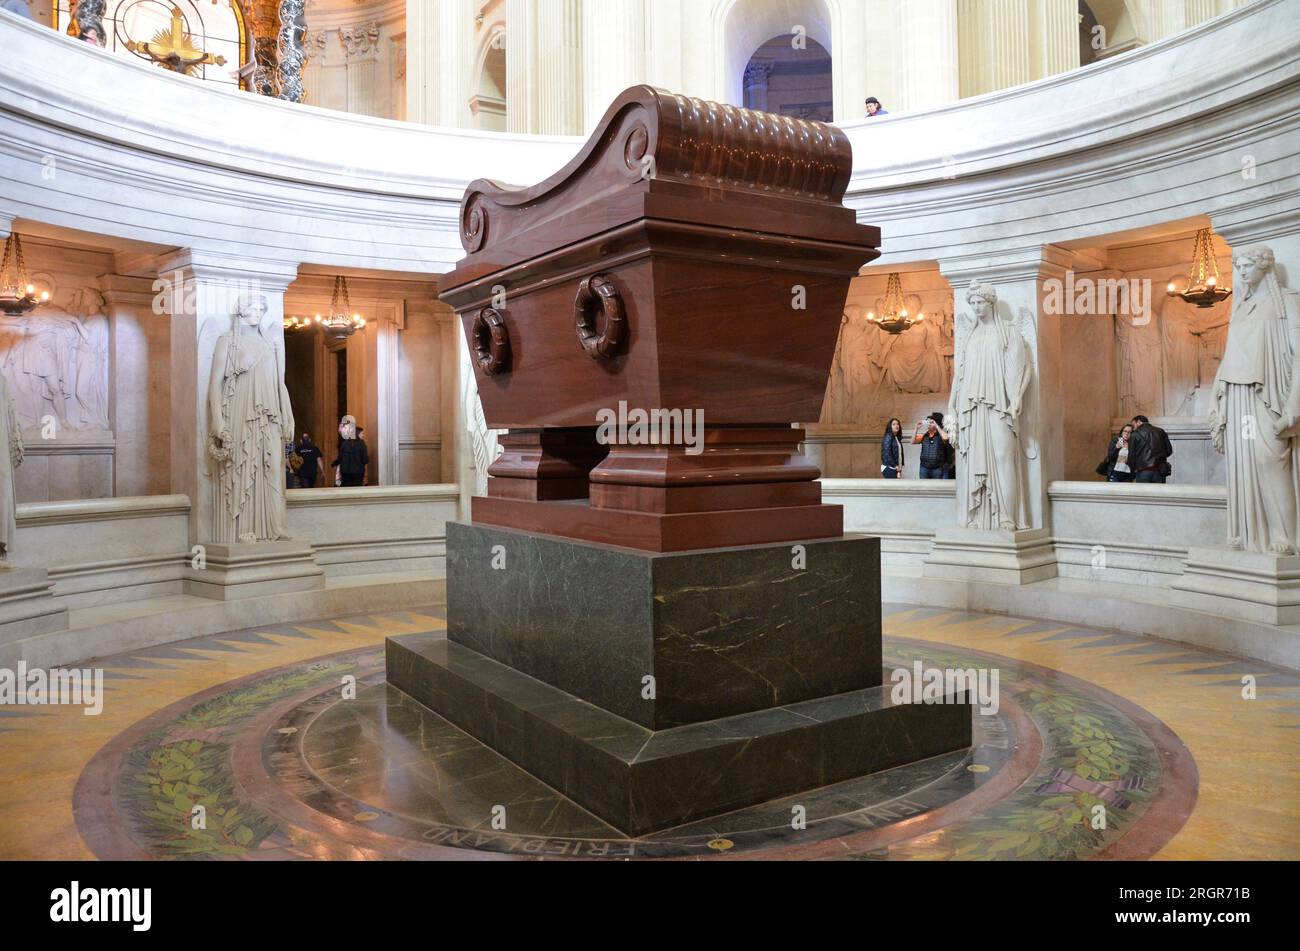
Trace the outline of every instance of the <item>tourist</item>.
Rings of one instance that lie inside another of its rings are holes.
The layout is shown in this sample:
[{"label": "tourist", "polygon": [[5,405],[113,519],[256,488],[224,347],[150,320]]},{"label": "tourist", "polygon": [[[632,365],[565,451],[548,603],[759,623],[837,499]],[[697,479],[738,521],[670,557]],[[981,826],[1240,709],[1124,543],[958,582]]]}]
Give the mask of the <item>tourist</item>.
[{"label": "tourist", "polygon": [[1134,426],[1127,423],[1109,445],[1106,458],[1097,468],[1098,474],[1106,477],[1108,482],[1132,482],[1135,476],[1129,462],[1131,451],[1131,438]]},{"label": "tourist", "polygon": [[315,488],[318,475],[323,476],[323,455],[320,449],[314,443],[308,433],[303,433],[297,451],[303,462],[297,472],[299,483],[302,488]]},{"label": "tourist", "polygon": [[1145,415],[1136,415],[1131,422],[1133,429],[1129,442],[1128,464],[1134,473],[1134,481],[1138,483],[1164,483],[1173,470],[1167,458],[1173,454],[1173,447],[1166,432],[1149,421]]},{"label": "tourist", "polygon": [[79,35],[79,39],[93,46],[104,48],[106,45],[106,36],[102,27],[97,25],[92,24],[82,29]]},{"label": "tourist", "polygon": [[917,423],[911,442],[922,445],[920,460],[920,479],[943,479],[947,477],[948,465],[948,439],[942,428],[943,418],[941,413],[936,412],[927,417],[925,421]]},{"label": "tourist", "polygon": [[901,477],[904,464],[903,434],[899,418],[892,418],[889,422],[882,438],[881,457],[881,469],[882,477],[888,479],[897,479]]},{"label": "tourist", "polygon": [[338,455],[331,465],[336,471],[335,484],[339,486],[354,487],[366,485],[369,459],[366,443],[359,437],[362,431],[357,428],[355,417],[347,415],[342,418],[339,429],[341,440],[339,446]]},{"label": "tourist", "polygon": [[886,115],[890,114],[883,107],[879,99],[873,97],[865,99],[866,113],[867,118]]}]

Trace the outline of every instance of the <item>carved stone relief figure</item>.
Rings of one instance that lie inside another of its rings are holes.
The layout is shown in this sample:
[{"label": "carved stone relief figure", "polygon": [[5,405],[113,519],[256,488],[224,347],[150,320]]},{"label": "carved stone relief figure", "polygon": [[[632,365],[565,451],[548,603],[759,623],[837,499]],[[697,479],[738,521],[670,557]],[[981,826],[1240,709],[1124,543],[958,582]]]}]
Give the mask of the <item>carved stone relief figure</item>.
[{"label": "carved stone relief figure", "polygon": [[16,537],[16,507],[15,470],[22,464],[24,449],[21,428],[14,404],[4,377],[0,375],[0,545],[6,558],[11,551]]},{"label": "carved stone relief figure", "polygon": [[1127,417],[1142,414],[1150,416],[1164,415],[1164,372],[1160,323],[1155,317],[1144,323],[1136,322],[1130,315],[1114,315],[1114,323],[1116,339],[1117,376],[1120,416]]},{"label": "carved stone relief figure", "polygon": [[883,360],[886,348],[885,334],[872,322],[868,321],[858,305],[848,305],[842,318],[840,336],[829,380],[827,396],[823,406],[822,423],[849,423],[865,421],[872,410],[875,396],[882,383],[884,374]]},{"label": "carved stone relief figure", "polygon": [[915,324],[903,333],[889,337],[883,363],[896,392],[917,394],[942,392],[948,385],[941,338],[940,321],[928,318]]},{"label": "carved stone relief figure", "polygon": [[958,454],[956,491],[959,509],[959,524],[966,528],[1011,531],[1031,527],[1024,459],[1032,450],[1032,432],[1023,424],[1022,413],[1034,370],[1032,343],[1035,334],[1032,315],[1023,308],[1014,324],[997,315],[997,296],[994,287],[973,281],[966,296],[972,317],[959,319],[957,330],[957,364],[946,422]]},{"label": "carved stone relief figure", "polygon": [[1203,413],[1203,397],[1198,398],[1198,392],[1208,392],[1213,382],[1226,340],[1230,309],[1226,304],[1202,310],[1177,298],[1165,297],[1159,306],[1162,335],[1164,390],[1164,416],[1191,416]]},{"label": "carved stone relief figure", "polygon": [[64,308],[48,306],[0,325],[0,370],[6,378],[22,426],[30,430],[43,429],[48,420],[54,420],[56,437],[66,431],[108,431],[108,322],[102,313],[99,293],[90,288],[74,293]]},{"label": "carved stone relief figure", "polygon": [[1237,277],[1226,348],[1213,385],[1213,407],[1210,414],[1211,435],[1215,448],[1226,455],[1228,508],[1228,544],[1234,548],[1284,555],[1297,552],[1298,507],[1300,503],[1300,378],[1297,373],[1297,336],[1300,332],[1300,296],[1279,284],[1272,249],[1259,245],[1236,252],[1234,264]]},{"label": "carved stone relief figure", "polygon": [[284,360],[279,346],[269,335],[265,320],[268,308],[264,297],[256,296],[239,300],[231,332],[218,337],[213,359],[208,396],[210,426],[208,447],[214,492],[212,541],[223,544],[288,539],[285,499],[284,445],[294,437],[294,420],[284,379]]}]

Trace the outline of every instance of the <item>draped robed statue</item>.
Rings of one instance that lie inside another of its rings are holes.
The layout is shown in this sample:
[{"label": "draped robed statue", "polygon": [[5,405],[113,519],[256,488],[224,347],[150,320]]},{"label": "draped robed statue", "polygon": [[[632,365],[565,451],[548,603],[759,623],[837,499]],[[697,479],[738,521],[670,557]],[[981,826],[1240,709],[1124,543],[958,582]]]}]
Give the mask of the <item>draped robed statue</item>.
[{"label": "draped robed statue", "polygon": [[1234,263],[1237,279],[1226,347],[1213,384],[1210,418],[1213,445],[1226,456],[1228,509],[1228,543],[1231,548],[1280,555],[1294,555],[1300,547],[1297,531],[1300,517],[1300,417],[1300,295],[1282,286],[1276,275],[1274,252],[1261,244],[1236,252]]},{"label": "draped robed statue", "polygon": [[11,553],[16,535],[16,501],[15,470],[23,462],[24,448],[21,427],[15,404],[4,376],[0,374],[0,497],[0,557],[7,557]]},{"label": "draped robed statue", "polygon": [[213,541],[222,544],[288,539],[285,499],[284,447],[294,436],[294,419],[284,379],[284,359],[278,343],[268,335],[265,318],[268,310],[265,297],[253,296],[239,300],[231,331],[216,340],[208,396],[210,427],[208,448],[214,478]]},{"label": "draped robed statue", "polygon": [[1034,454],[1032,434],[1024,424],[1026,398],[1034,371],[1032,316],[1023,308],[1016,321],[1006,321],[997,314],[997,291],[990,285],[972,281],[966,297],[971,316],[958,319],[956,338],[956,366],[948,409],[949,436],[957,452],[957,495],[960,526],[971,529],[1014,531],[1029,528],[1031,517],[1024,459]]}]

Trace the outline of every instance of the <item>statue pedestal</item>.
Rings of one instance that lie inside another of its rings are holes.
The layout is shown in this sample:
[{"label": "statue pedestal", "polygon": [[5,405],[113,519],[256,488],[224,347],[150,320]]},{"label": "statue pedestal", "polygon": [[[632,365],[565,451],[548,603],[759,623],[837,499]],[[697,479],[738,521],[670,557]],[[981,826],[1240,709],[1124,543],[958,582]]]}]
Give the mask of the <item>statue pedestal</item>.
[{"label": "statue pedestal", "polygon": [[0,566],[0,646],[37,635],[68,629],[68,614],[66,606],[53,597],[53,584],[49,579],[47,570],[43,568],[13,568]]},{"label": "statue pedestal", "polygon": [[802,542],[800,555],[787,543],[664,554],[639,551],[485,526],[448,523],[448,634],[407,635],[386,641],[388,682],[621,830],[635,836],[966,747],[971,738],[971,707],[964,696],[949,695],[940,703],[894,705],[882,671],[878,539],[854,536]]},{"label": "statue pedestal", "polygon": [[317,589],[325,587],[324,571],[315,561],[310,542],[295,540],[270,542],[242,543],[228,545],[212,543],[204,544],[205,567],[188,569],[185,581],[185,593],[220,600],[236,600],[264,595]]},{"label": "statue pedestal", "polygon": [[1190,548],[1182,576],[1171,583],[1171,588],[1179,592],[1177,599],[1180,606],[1277,626],[1300,625],[1300,555],[1284,556],[1214,547]]},{"label": "statue pedestal", "polygon": [[926,577],[1001,584],[1022,585],[1057,577],[1056,556],[1050,533],[1043,529],[1013,531],[994,531],[967,529],[944,529],[936,533],[931,551],[924,561],[924,573]]}]

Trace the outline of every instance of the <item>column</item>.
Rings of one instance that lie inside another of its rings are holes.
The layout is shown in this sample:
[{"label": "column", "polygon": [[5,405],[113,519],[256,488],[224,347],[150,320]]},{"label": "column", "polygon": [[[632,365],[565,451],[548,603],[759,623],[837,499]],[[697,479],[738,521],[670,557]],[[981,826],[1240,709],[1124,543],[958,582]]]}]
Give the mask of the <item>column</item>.
[{"label": "column", "polygon": [[[582,0],[537,0],[537,51],[535,79],[538,94],[536,104],[536,125],[531,131],[542,134],[578,135],[583,132],[582,83]],[[605,43],[606,36],[592,37],[596,43]],[[600,0],[601,7],[611,0]]]},{"label": "column", "polygon": [[770,75],[774,68],[774,63],[752,63],[745,68],[744,79],[744,103],[747,107],[760,111],[768,112],[768,103],[767,98]]},{"label": "column", "polygon": [[305,95],[301,74],[307,57],[303,47],[306,31],[305,10],[306,0],[279,0],[279,26],[276,43],[277,65],[274,87],[278,98],[294,102],[302,102]]},{"label": "column", "polygon": [[899,8],[899,48],[905,65],[902,71],[902,99],[897,105],[899,111],[925,109],[956,101],[959,92],[958,57],[958,21],[957,0],[911,0]]},{"label": "column", "polygon": [[380,28],[376,20],[349,27],[338,29],[338,36],[346,57],[345,63],[347,79],[347,111],[355,114],[376,115],[377,65]]},{"label": "column", "polygon": [[1079,33],[1079,17],[1077,0],[1030,0],[1030,29],[1031,79],[1041,79],[1080,67]]},{"label": "column", "polygon": [[466,128],[471,126],[470,97],[474,79],[471,75],[475,45],[474,21],[478,4],[471,0],[442,0],[438,5],[439,27],[439,41],[436,49],[438,72],[438,125]]},{"label": "column", "polygon": [[406,116],[408,121],[456,127],[469,127],[470,73],[474,48],[474,21],[478,6],[473,0],[406,0],[405,74]]},{"label": "column", "polygon": [[[926,576],[964,581],[1026,584],[1057,576],[1047,499],[1047,484],[1064,476],[1064,446],[1061,335],[1061,315],[1046,313],[1041,305],[1047,281],[1063,281],[1072,257],[1054,246],[1045,247],[979,261],[940,262],[940,270],[953,286],[958,324],[958,347],[970,347],[971,336],[961,326],[973,327],[972,307],[966,298],[972,282],[992,285],[998,298],[993,319],[1002,321],[1002,331],[1024,340],[1032,365],[1017,424],[1020,458],[1000,471],[1002,478],[1014,480],[1027,510],[1013,529],[974,529],[966,526],[972,482],[963,476],[964,458],[958,453],[957,499],[952,528],[936,531],[935,542],[923,568]],[[955,357],[959,372],[967,351],[959,349]]]},{"label": "column", "polygon": [[645,0],[596,0],[582,6],[582,25],[583,131],[588,132],[594,128],[616,96],[630,86],[646,81],[648,77],[646,50],[646,15]]},{"label": "column", "polygon": [[1180,32],[1187,26],[1187,7],[1184,0],[1147,0],[1147,42],[1155,42]]},{"label": "column", "polygon": [[231,331],[238,302],[246,296],[263,296],[268,308],[263,325],[265,334],[279,347],[283,374],[283,337],[284,291],[296,275],[297,265],[268,261],[251,261],[220,253],[189,248],[158,259],[158,279],[153,283],[155,312],[170,317],[170,454],[171,492],[189,496],[191,559],[185,582],[185,592],[221,600],[322,587],[325,579],[313,556],[308,540],[225,544],[215,543],[216,467],[209,454],[210,417],[208,397],[214,354],[219,337]]},{"label": "column", "polygon": [[406,66],[406,121],[436,125],[437,113],[436,84],[434,80],[437,67],[437,8],[425,0],[406,0],[407,61]]},{"label": "column", "polygon": [[1030,56],[1029,6],[1024,0],[958,0],[960,63],[960,91],[963,98],[1019,85],[1031,81]]},{"label": "column", "polygon": [[506,0],[507,114],[507,128],[508,132],[527,133],[536,130],[536,104],[539,91],[535,82],[537,66],[537,7],[539,0]]}]

